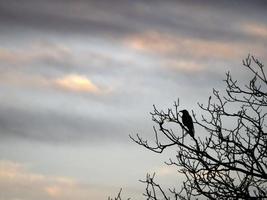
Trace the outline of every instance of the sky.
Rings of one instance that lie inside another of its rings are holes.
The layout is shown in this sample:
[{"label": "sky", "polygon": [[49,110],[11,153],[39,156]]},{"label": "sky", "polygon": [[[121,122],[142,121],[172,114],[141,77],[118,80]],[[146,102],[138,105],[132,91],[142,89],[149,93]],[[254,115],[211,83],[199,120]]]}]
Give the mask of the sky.
[{"label": "sky", "polygon": [[156,179],[166,187],[180,184],[183,178],[174,168],[167,167],[163,164],[175,152],[167,152],[163,154],[154,154],[132,142],[128,136],[138,133],[146,138],[153,138],[153,124],[150,114],[154,104],[163,109],[170,108],[179,97],[181,109],[193,110],[200,115],[197,103],[206,103],[214,87],[223,91],[225,74],[228,70],[242,83],[250,77],[242,66],[242,60],[250,53],[266,63],[267,27],[266,2],[258,0],[254,1],[240,0],[233,1],[153,0],[116,0],[112,1],[80,0],[7,0],[0,0],[0,191],[0,200],[96,200],[105,199],[109,196],[114,196],[123,187],[123,196],[141,200],[145,187],[139,180],[144,179],[147,172],[156,172]]}]

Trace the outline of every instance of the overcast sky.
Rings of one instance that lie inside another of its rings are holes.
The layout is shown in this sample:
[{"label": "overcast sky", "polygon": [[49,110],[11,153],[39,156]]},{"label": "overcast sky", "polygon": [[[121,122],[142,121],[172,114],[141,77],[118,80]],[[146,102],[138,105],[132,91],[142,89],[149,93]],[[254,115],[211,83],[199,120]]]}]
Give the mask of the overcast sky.
[{"label": "overcast sky", "polygon": [[129,134],[139,133],[145,137],[151,137],[153,133],[150,112],[154,103],[160,108],[170,107],[176,99],[180,98],[180,108],[198,111],[197,102],[205,103],[214,88],[223,89],[225,73],[230,70],[234,76],[242,82],[247,80],[248,76],[245,69],[241,67],[242,60],[250,53],[266,63],[267,31],[267,3],[263,1],[215,1],[121,0],[108,1],[78,0],[7,0],[0,0],[0,7],[0,192],[0,200],[65,200],[106,199],[110,195],[115,195],[122,186],[125,196],[140,198],[145,187],[137,180],[145,178],[146,172],[156,172],[158,180],[167,186],[182,180],[174,169],[166,167],[163,162],[169,158],[168,154],[156,155],[133,143],[129,138]]}]

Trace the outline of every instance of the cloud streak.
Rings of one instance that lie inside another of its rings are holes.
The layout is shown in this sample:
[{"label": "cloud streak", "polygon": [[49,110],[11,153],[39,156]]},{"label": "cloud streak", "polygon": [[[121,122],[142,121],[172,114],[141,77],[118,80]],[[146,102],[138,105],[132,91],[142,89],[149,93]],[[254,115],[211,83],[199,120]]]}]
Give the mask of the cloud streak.
[{"label": "cloud streak", "polygon": [[249,35],[257,37],[264,39],[266,39],[267,37],[267,26],[266,24],[256,23],[250,22],[252,23],[245,23],[242,27],[243,31]]},{"label": "cloud streak", "polygon": [[42,43],[37,43],[25,46],[25,47],[20,49],[18,48],[14,49],[0,48],[0,61],[6,63],[12,64],[21,65],[44,62],[48,60],[51,61],[59,63],[68,60],[71,56],[71,50],[66,47],[67,46],[61,45],[57,45],[52,43],[46,42],[40,42]]},{"label": "cloud streak", "polygon": [[[1,198],[6,199],[25,199],[32,200],[37,199],[44,200],[51,199],[68,200],[75,199],[79,200],[92,199],[104,199],[107,197],[108,193],[114,190],[113,188],[103,187],[95,185],[92,185],[80,182],[68,177],[52,176],[32,172],[24,165],[20,163],[4,160],[0,160],[0,182]],[[102,193],[104,189],[105,193]]]},{"label": "cloud streak", "polygon": [[[154,53],[159,55],[163,54],[166,56],[171,55],[175,55],[184,56],[188,58],[201,59],[205,58],[222,59],[231,59],[245,55],[250,49],[250,43],[230,42],[220,41],[215,41],[196,38],[166,34],[165,33],[153,32],[149,31],[142,34],[130,36],[130,37],[126,39],[126,45],[133,49],[143,52]],[[262,46],[259,46],[260,52],[264,52]]]}]

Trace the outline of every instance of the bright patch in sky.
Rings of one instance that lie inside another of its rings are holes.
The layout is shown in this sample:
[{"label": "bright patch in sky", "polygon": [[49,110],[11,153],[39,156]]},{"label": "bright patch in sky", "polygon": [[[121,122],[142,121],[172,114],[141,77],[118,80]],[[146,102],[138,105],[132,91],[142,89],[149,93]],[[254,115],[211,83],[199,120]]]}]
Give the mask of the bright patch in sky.
[{"label": "bright patch in sky", "polygon": [[84,92],[99,93],[100,91],[100,90],[96,85],[92,83],[93,82],[84,76],[79,75],[75,74],[70,74],[72,75],[67,75],[61,78],[56,79],[55,82],[57,85],[67,90],[75,91],[80,92]]}]

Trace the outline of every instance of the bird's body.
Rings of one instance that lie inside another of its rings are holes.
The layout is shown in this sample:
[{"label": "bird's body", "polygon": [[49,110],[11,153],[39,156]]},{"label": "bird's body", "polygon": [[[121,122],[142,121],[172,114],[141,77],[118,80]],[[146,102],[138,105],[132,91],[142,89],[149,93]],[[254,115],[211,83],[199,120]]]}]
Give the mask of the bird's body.
[{"label": "bird's body", "polygon": [[191,137],[194,137],[194,130],[193,121],[187,110],[181,110],[180,113],[181,111],[183,115],[182,116],[182,122],[184,126],[188,129],[188,132]]}]

